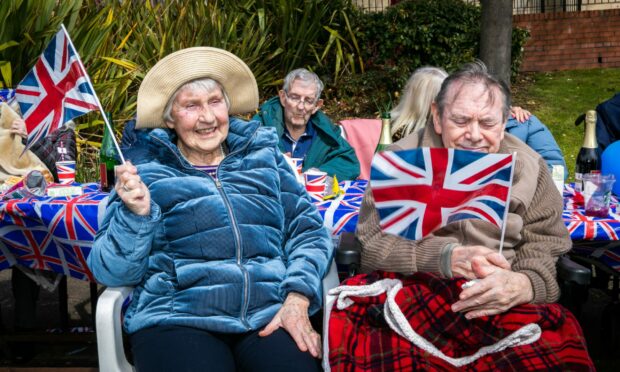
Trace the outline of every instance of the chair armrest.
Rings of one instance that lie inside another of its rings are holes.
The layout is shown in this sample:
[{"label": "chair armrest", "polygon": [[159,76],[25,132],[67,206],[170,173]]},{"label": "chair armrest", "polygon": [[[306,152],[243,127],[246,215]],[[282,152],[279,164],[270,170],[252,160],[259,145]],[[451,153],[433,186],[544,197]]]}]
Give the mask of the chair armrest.
[{"label": "chair armrest", "polygon": [[586,286],[590,284],[591,276],[591,270],[573,261],[569,258],[565,256],[560,256],[556,266],[557,266],[557,270],[558,280],[563,281],[573,282],[577,284]]},{"label": "chair armrest", "polygon": [[98,354],[100,371],[104,372],[121,371],[134,371],[133,366],[128,362],[124,352],[122,334],[121,313],[123,302],[132,293],[133,287],[109,287],[99,296],[96,309],[96,331]]},{"label": "chair armrest", "polygon": [[342,232],[340,236],[339,243],[335,253],[335,259],[337,264],[344,265],[351,265],[351,264],[359,266],[361,262],[361,244],[357,238],[354,233],[348,232]]}]

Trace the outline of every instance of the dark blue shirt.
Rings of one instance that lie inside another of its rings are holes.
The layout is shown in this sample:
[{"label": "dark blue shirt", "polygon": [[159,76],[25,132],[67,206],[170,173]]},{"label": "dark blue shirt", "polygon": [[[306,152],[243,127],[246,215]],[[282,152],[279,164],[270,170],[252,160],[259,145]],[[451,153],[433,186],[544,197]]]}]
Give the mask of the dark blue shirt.
[{"label": "dark blue shirt", "polygon": [[294,140],[289,133],[288,129],[284,126],[284,131],[280,140],[280,144],[284,150],[285,153],[291,153],[291,158],[299,158],[303,159],[310,148],[313,140],[316,135],[316,131],[315,131],[311,122],[307,122],[306,131],[301,135],[297,141]]}]

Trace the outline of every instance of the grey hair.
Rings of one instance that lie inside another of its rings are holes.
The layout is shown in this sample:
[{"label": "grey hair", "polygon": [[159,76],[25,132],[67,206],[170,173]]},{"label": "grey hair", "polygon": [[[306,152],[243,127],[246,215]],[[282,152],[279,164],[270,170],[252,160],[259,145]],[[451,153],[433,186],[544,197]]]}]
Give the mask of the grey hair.
[{"label": "grey hair", "polygon": [[164,109],[163,114],[163,118],[164,122],[174,122],[174,121],[171,115],[172,110],[172,106],[180,92],[185,89],[195,90],[199,90],[204,91],[208,93],[212,92],[219,87],[224,97],[227,108],[230,108],[230,101],[227,92],[221,84],[215,80],[210,78],[202,78],[194,80],[190,81],[184,84],[175,91],[170,98],[167,103]]},{"label": "grey hair", "polygon": [[403,137],[425,126],[430,116],[430,108],[441,87],[443,81],[448,77],[448,73],[444,69],[436,67],[427,66],[416,69],[408,80],[404,89],[399,103],[391,112],[391,120],[392,124],[391,129],[392,135],[398,133]]},{"label": "grey hair", "polygon": [[318,101],[324,88],[324,84],[315,73],[303,68],[299,68],[292,71],[287,74],[284,80],[283,88],[284,92],[288,94],[290,90],[292,83],[296,80],[301,80],[301,81],[314,83],[317,89],[317,95],[314,100]]},{"label": "grey hair", "polygon": [[[509,115],[511,104],[511,97],[510,90],[505,82],[495,77],[489,73],[485,64],[479,60],[465,64],[457,71],[445,79],[435,100],[440,118],[442,117],[445,108],[447,104],[448,93],[453,86],[469,84],[480,83],[485,86],[490,102],[494,102],[495,96],[494,89],[497,89],[502,96],[503,101],[502,114],[502,120],[506,121]],[[458,93],[458,91],[451,96],[455,98]]]}]

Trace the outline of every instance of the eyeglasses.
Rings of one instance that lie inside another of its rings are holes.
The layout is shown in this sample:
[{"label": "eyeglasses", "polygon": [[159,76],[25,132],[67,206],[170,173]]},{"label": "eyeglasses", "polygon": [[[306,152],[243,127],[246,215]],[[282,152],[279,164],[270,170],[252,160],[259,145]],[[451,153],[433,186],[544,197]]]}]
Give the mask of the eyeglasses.
[{"label": "eyeglasses", "polygon": [[316,98],[304,97],[299,96],[295,94],[293,94],[289,95],[285,90],[284,93],[286,97],[289,101],[290,102],[296,106],[297,106],[301,103],[304,103],[303,104],[306,109],[310,109],[314,107],[318,100]]}]

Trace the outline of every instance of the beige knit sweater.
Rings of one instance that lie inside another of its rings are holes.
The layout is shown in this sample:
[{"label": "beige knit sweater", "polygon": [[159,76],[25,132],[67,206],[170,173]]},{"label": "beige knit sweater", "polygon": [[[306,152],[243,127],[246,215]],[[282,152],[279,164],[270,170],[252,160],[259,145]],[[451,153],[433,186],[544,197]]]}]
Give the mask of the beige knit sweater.
[{"label": "beige knit sweater", "polygon": [[[533,303],[556,302],[560,293],[556,278],[556,263],[559,255],[570,250],[572,245],[568,232],[562,220],[563,201],[552,180],[544,160],[523,142],[507,133],[500,146],[499,153],[517,153],[504,243],[503,254],[511,264],[514,271],[527,275],[531,281],[534,292]],[[471,219],[454,222],[419,240],[414,241],[380,231],[378,214],[374,206],[374,198],[369,184],[362,204],[356,234],[362,244],[362,270],[366,272],[378,269],[403,273],[428,272],[440,274],[440,253],[443,247],[450,243],[465,245],[480,245],[499,250],[500,229],[486,221]],[[401,150],[422,147],[443,147],[441,139],[434,131],[431,125],[395,143],[389,150]]]}]

